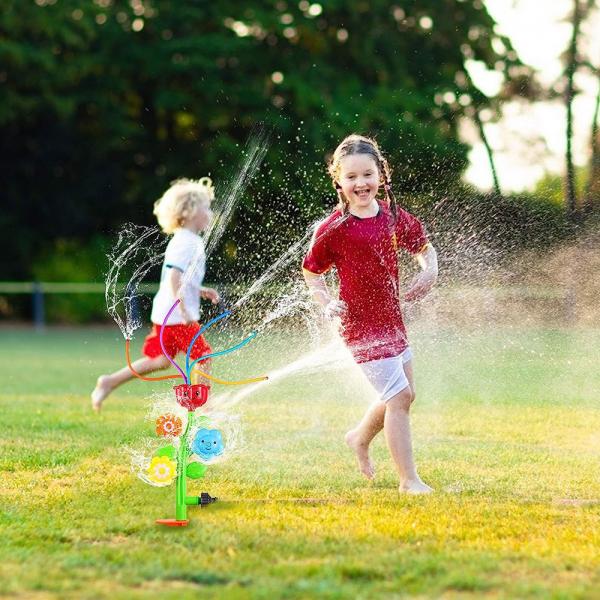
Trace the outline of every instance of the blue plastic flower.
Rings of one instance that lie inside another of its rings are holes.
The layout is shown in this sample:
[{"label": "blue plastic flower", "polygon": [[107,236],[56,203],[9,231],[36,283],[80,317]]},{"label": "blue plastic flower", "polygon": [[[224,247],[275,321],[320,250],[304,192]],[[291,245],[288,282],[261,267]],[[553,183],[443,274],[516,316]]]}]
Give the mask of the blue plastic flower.
[{"label": "blue plastic flower", "polygon": [[204,459],[207,460],[211,459],[222,454],[225,448],[221,432],[219,430],[202,428],[198,430],[192,444],[192,452]]}]

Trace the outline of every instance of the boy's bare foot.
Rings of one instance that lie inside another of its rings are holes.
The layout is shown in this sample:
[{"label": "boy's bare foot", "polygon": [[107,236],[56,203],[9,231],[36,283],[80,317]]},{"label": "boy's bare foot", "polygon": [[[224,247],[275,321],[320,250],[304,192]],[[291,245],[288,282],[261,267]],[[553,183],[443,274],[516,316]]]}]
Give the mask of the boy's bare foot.
[{"label": "boy's bare foot", "polygon": [[367,479],[372,480],[375,475],[375,469],[369,457],[369,446],[360,441],[359,434],[356,430],[351,430],[345,434],[345,442],[355,453],[357,457],[359,465],[359,468],[362,473]]},{"label": "boy's bare foot", "polygon": [[413,480],[406,480],[400,484],[399,488],[399,492],[405,494],[417,495],[428,494],[432,493],[434,490],[429,486],[419,479]]},{"label": "boy's bare foot", "polygon": [[92,407],[95,412],[100,412],[102,404],[105,398],[109,395],[112,390],[109,377],[105,375],[103,375],[98,378],[97,383],[95,388],[91,394],[91,401]]}]

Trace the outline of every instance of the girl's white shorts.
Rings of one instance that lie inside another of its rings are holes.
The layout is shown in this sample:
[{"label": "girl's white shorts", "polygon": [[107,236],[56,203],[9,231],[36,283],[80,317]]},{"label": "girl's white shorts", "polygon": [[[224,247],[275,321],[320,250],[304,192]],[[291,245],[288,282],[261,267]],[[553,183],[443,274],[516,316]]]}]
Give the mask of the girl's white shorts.
[{"label": "girl's white shorts", "polygon": [[404,370],[404,365],[412,359],[412,352],[409,347],[399,355],[392,357],[361,363],[359,365],[369,381],[379,394],[381,402],[386,402],[405,388],[409,386],[409,382]]}]

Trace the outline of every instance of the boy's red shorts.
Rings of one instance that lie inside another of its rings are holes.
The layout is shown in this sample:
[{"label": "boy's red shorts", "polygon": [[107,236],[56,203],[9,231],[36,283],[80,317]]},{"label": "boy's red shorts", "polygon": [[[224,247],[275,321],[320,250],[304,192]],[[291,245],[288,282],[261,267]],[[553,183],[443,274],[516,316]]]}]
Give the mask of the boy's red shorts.
[{"label": "boy's red shorts", "polygon": [[[166,351],[172,359],[179,351],[186,353],[189,345],[193,338],[202,327],[197,323],[186,324],[170,325],[164,327],[163,341]],[[145,357],[154,358],[163,354],[159,338],[162,327],[161,325],[154,324],[151,332],[145,339],[142,351]],[[195,359],[212,352],[212,349],[202,334],[195,342],[190,355],[191,359]]]}]

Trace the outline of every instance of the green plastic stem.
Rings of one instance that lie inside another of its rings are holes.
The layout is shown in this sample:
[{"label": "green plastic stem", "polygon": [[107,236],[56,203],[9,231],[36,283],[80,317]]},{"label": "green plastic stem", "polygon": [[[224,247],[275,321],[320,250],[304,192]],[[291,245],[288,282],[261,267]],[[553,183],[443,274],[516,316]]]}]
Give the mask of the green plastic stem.
[{"label": "green plastic stem", "polygon": [[185,430],[180,439],[180,443],[178,456],[177,467],[176,496],[176,520],[187,520],[187,491],[186,487],[187,479],[186,472],[189,455],[188,450],[187,437],[193,417],[193,411],[189,411]]}]

